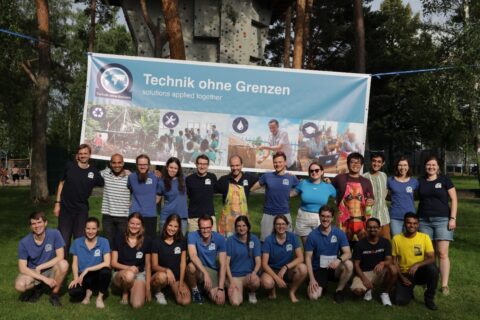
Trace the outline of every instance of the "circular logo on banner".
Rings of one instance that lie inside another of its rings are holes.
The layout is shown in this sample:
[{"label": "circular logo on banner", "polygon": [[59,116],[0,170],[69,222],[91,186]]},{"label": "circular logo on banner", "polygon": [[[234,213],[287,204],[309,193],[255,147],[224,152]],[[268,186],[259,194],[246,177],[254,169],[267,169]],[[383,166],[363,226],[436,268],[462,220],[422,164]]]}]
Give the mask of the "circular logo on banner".
[{"label": "circular logo on banner", "polygon": [[179,122],[179,118],[177,114],[173,112],[168,112],[162,117],[162,121],[165,127],[166,126],[168,128],[173,128],[177,126]]},{"label": "circular logo on banner", "polygon": [[314,137],[318,130],[318,128],[316,124],[312,122],[306,122],[302,127],[302,132],[304,137],[309,138],[310,138]]},{"label": "circular logo on banner", "polygon": [[93,106],[90,111],[92,118],[96,120],[102,120],[105,116],[105,111],[103,107],[99,106]]},{"label": "circular logo on banner", "polygon": [[126,91],[129,91],[132,85],[132,76],[129,70],[122,65],[118,64],[110,64],[100,69],[98,78],[98,82],[102,88],[102,89],[111,94],[118,95]]},{"label": "circular logo on banner", "polygon": [[248,129],[249,124],[247,120],[243,117],[239,117],[235,118],[232,124],[232,127],[235,132],[239,133],[243,133],[247,131]]}]

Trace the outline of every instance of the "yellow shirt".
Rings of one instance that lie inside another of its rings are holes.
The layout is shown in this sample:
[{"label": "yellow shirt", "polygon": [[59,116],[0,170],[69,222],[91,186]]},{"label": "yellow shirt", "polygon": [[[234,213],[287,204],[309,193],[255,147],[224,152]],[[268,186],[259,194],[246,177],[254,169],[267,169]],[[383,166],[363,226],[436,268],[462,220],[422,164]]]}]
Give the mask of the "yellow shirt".
[{"label": "yellow shirt", "polygon": [[421,262],[425,260],[425,253],[435,252],[431,241],[428,235],[420,232],[417,232],[413,238],[409,238],[405,237],[403,233],[395,235],[393,239],[392,252],[392,256],[398,256],[400,268],[402,273],[406,273],[411,266],[417,263]]}]

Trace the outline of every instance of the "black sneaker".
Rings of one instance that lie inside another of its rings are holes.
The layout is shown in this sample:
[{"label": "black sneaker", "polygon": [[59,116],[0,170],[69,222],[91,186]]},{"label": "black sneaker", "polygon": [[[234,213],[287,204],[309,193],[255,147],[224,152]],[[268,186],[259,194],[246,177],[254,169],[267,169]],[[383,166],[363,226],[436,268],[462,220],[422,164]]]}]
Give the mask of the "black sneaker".
[{"label": "black sneaker", "polygon": [[438,306],[435,304],[433,300],[426,300],[425,302],[425,306],[429,309],[433,311],[434,311],[438,310]]},{"label": "black sneaker", "polygon": [[25,292],[20,295],[19,300],[22,302],[28,302],[34,293],[34,290],[29,290]]},{"label": "black sneaker", "polygon": [[36,303],[39,299],[43,293],[43,288],[40,286],[38,286],[33,289],[33,293],[30,296],[28,300],[28,302],[32,303]]},{"label": "black sneaker", "polygon": [[60,301],[60,299],[58,295],[56,294],[51,294],[49,300],[49,302],[53,305],[51,306],[57,307],[61,307],[62,305]]},{"label": "black sneaker", "polygon": [[334,301],[338,304],[343,303],[345,300],[345,295],[343,291],[344,290],[339,290],[341,291],[336,291],[334,295]]}]

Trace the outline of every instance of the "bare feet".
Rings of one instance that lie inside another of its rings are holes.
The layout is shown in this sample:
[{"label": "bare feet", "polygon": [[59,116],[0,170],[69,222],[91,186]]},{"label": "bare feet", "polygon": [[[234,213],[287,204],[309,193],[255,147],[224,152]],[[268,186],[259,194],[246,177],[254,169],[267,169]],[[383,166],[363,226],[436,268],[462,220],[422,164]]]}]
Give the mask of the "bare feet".
[{"label": "bare feet", "polygon": [[296,298],[295,292],[289,291],[290,301],[291,299],[292,303],[296,303],[300,301]]},{"label": "bare feet", "polygon": [[269,293],[268,298],[272,300],[276,299],[276,291],[274,287]]},{"label": "bare feet", "polygon": [[85,305],[88,305],[90,302],[90,296],[87,295],[82,301],[81,303]]},{"label": "bare feet", "polygon": [[97,297],[96,302],[96,308],[102,309],[105,308],[104,302],[102,297]]},{"label": "bare feet", "polygon": [[120,304],[124,305],[128,305],[129,301],[128,300],[128,292],[124,293],[122,293],[122,299],[120,300]]}]

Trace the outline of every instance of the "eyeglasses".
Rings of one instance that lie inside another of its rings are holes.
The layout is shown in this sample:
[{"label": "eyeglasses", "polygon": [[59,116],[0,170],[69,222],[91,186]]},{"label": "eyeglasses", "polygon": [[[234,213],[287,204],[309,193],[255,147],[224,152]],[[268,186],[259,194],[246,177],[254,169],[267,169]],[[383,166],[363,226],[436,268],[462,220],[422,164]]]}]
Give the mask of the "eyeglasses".
[{"label": "eyeglasses", "polygon": [[320,169],[310,169],[309,172],[310,174],[314,173],[318,173],[322,170]]},{"label": "eyeglasses", "polygon": [[322,216],[321,214],[320,219],[327,220],[334,218],[331,216]]},{"label": "eyeglasses", "polygon": [[204,227],[198,228],[203,231],[207,231],[213,228],[211,227],[213,226],[208,226],[210,227]]}]

